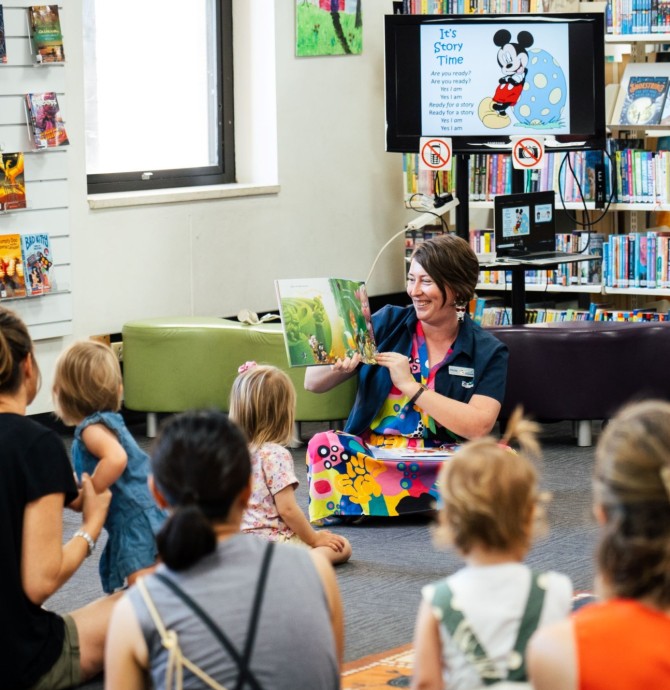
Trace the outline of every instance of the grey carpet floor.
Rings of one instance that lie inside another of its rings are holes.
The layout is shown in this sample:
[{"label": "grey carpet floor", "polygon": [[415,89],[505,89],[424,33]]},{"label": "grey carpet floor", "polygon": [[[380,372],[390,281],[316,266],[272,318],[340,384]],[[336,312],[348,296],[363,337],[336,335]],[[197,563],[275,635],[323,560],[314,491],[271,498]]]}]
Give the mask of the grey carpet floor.
[{"label": "grey carpet floor", "polygon": [[[349,539],[353,549],[352,561],[336,569],[344,606],[346,643],[345,660],[349,661],[410,642],[422,585],[456,571],[463,563],[454,552],[434,549],[431,541],[430,522],[426,517],[371,519],[363,524],[332,527]],[[596,527],[591,515],[591,478],[593,467],[593,448],[578,448],[572,434],[572,425],[567,422],[543,425],[541,439],[545,455],[540,467],[542,489],[552,492],[553,499],[548,508],[549,533],[535,541],[526,562],[536,569],[553,569],[571,576],[576,591],[590,589],[594,575],[593,552],[597,537]],[[97,556],[87,561],[67,584],[47,602],[47,606],[59,612],[66,612],[81,606],[102,595],[97,572]],[[297,495],[300,504],[307,509],[304,447],[293,451],[297,473],[301,482]],[[79,517],[68,513],[65,524],[65,534],[68,538],[77,528]],[[143,447],[148,448],[151,442],[145,437],[143,424],[130,429]],[[100,690],[104,685],[98,679],[83,686],[89,690]],[[304,428],[305,438],[317,428]],[[104,535],[99,546],[104,546]]]}]

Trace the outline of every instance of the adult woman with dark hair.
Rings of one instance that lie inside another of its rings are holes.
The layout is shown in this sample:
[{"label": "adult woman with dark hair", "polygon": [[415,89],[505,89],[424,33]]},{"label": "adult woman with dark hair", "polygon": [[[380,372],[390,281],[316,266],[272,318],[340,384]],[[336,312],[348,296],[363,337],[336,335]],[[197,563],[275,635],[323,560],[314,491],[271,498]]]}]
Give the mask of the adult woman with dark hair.
[{"label": "adult woman with dark hair", "polygon": [[56,433],[26,417],[26,410],[38,391],[39,373],[30,336],[24,323],[11,311],[0,307],[0,446],[3,452],[0,468],[0,551],[3,555],[0,579],[2,595],[0,647],[4,661],[0,686],[14,689],[55,690],[73,687],[95,675],[102,669],[104,641],[113,600],[110,596],[64,616],[49,611],[42,606],[73,574],[92,551],[103,526],[111,497],[109,490],[97,495],[88,475],[82,479],[82,526],[65,545],[62,540],[63,508],[79,495],[71,465],[63,443]]},{"label": "adult woman with dark hair", "polygon": [[506,346],[472,321],[466,311],[479,277],[478,259],[465,239],[446,233],[419,245],[414,251],[408,273],[407,290],[413,305],[406,307],[386,306],[371,317],[378,350],[377,365],[363,365],[358,354],[329,366],[308,367],[304,387],[313,392],[324,392],[358,373],[358,393],[345,427],[348,436],[326,431],[313,437],[307,449],[310,472],[310,517],[314,520],[331,515],[388,515],[429,509],[437,495],[432,489],[437,470],[436,463],[420,464],[406,476],[404,467],[399,470],[373,462],[360,441],[370,446],[433,447],[488,435],[495,424],[504,394],[508,355]]},{"label": "adult woman with dark hair", "polygon": [[670,403],[658,401],[646,401],[625,407],[606,427],[597,445],[594,484],[594,512],[602,531],[597,557],[598,575],[597,589],[602,601],[584,606],[568,620],[538,631],[530,643],[528,661],[531,680],[536,690],[626,690],[631,689],[658,690],[670,688]]},{"label": "adult woman with dark hair", "polygon": [[158,550],[163,563],[154,574],[141,578],[117,605],[111,622],[107,650],[106,688],[132,690],[151,687],[178,688],[183,673],[183,688],[215,687],[291,690],[302,687],[318,690],[340,688],[340,666],[343,644],[341,603],[333,569],[325,558],[315,551],[271,542],[240,533],[242,516],[251,492],[251,462],[244,435],[222,412],[188,412],[172,418],[161,432],[151,455],[151,485],[157,502],[171,513],[158,537]]}]

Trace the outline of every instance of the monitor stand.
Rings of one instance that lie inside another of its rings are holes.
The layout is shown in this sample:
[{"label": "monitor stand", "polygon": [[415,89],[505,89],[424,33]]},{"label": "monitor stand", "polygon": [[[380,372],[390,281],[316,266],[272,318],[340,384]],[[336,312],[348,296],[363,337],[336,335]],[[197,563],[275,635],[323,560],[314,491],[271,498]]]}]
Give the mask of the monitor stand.
[{"label": "monitor stand", "polygon": [[[456,188],[460,203],[456,210],[456,234],[469,242],[469,193],[459,195],[458,190],[469,190],[469,154],[456,154]],[[523,324],[525,320],[525,267],[512,265],[504,267],[512,272],[511,304],[513,324]],[[524,185],[524,170],[512,169],[512,193],[522,193]]]}]

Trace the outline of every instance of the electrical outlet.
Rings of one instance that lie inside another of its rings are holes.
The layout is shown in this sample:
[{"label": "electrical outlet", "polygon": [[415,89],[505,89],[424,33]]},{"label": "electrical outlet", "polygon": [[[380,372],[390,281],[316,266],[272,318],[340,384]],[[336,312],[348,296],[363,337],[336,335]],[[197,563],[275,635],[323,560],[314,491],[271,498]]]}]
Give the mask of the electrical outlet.
[{"label": "electrical outlet", "polygon": [[123,341],[117,342],[111,342],[111,347],[120,363],[123,361]]}]

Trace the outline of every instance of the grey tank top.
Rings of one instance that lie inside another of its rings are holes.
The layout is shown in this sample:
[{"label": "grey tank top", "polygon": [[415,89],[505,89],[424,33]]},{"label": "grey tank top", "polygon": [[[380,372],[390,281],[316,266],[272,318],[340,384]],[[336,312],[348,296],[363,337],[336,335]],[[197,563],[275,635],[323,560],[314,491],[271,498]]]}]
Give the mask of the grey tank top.
[{"label": "grey tank top", "polygon": [[[335,690],[341,686],[328,605],[321,581],[307,549],[276,543],[271,562],[249,667],[264,690],[295,690],[303,687],[312,690]],[[185,572],[178,573],[161,566],[159,570],[172,579],[201,606],[223,631],[241,654],[244,648],[254,595],[266,542],[252,535],[239,534],[218,544],[216,552],[206,557]],[[145,578],[146,586],[167,629],[176,631],[183,654],[223,686],[235,687],[238,673],[236,664],[204,624],[168,587],[151,575]],[[156,690],[164,689],[167,654],[140,593],[132,587],[127,594],[136,614],[149,650],[150,672]],[[184,669],[184,690],[201,689],[203,682]]]}]

